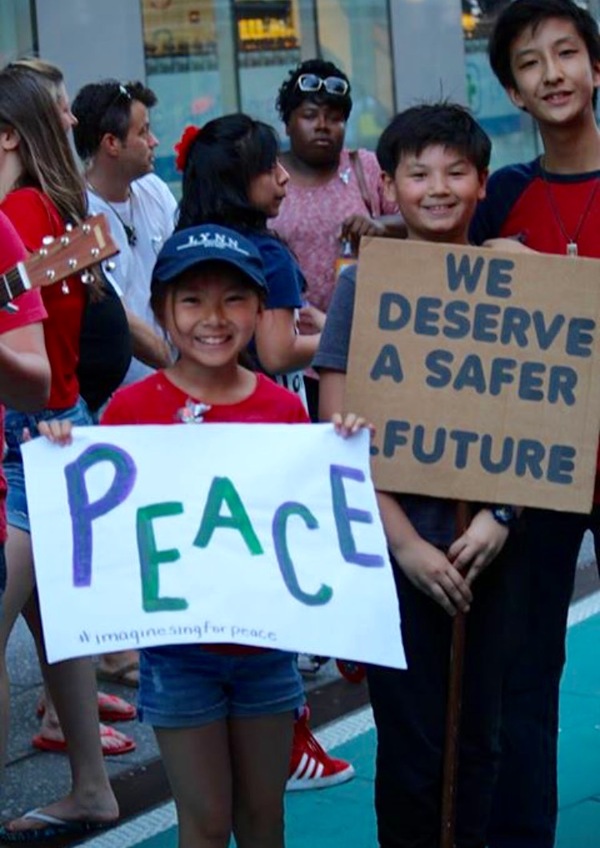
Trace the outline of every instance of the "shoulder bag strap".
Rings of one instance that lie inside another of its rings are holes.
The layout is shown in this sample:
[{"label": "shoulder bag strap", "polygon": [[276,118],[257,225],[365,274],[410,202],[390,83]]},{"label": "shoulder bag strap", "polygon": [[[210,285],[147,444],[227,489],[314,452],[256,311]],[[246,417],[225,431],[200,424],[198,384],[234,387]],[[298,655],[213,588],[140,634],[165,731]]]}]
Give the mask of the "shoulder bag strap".
[{"label": "shoulder bag strap", "polygon": [[373,217],[373,209],[367,185],[365,174],[358,150],[350,150],[349,155],[350,161],[357,179],[362,199],[370,216]]}]

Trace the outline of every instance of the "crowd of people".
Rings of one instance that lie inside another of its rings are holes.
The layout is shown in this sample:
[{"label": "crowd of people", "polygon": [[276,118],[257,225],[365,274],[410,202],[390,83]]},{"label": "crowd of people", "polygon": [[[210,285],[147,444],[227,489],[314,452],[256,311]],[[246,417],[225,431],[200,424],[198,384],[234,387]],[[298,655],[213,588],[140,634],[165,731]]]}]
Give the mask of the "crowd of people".
[{"label": "crowd of people", "polygon": [[[571,0],[513,0],[497,18],[489,44],[490,64],[513,103],[536,120],[544,148],[540,158],[500,169],[488,179],[491,141],[466,108],[448,101],[410,106],[389,121],[374,152],[344,148],[345,127],[352,108],[351,82],[338,66],[320,59],[303,62],[284,79],[276,100],[290,145],[284,153],[273,127],[241,113],[183,129],[176,156],[183,182],[180,204],[152,170],[157,141],[149,121],[157,96],[142,83],[107,80],[83,86],[70,105],[61,70],[36,58],[16,61],[0,71],[0,267],[4,271],[91,213],[104,212],[120,252],[111,265],[96,268],[87,286],[78,274],[18,297],[18,312],[0,311],[0,399],[5,406],[3,475],[0,479],[0,582],[5,583],[0,620],[0,755],[4,763],[9,722],[5,645],[21,612],[36,641],[44,683],[36,747],[68,754],[73,784],[69,795],[2,826],[0,842],[36,841],[46,845],[65,834],[84,834],[115,824],[120,814],[102,757],[130,752],[136,743],[109,723],[136,718],[136,708],[121,698],[97,690],[97,679],[138,688],[138,717],[153,726],[177,809],[180,848],[226,848],[233,833],[239,848],[283,848],[285,790],[331,787],[354,777],[352,764],[329,756],[313,737],[296,655],[246,646],[164,646],[49,664],[44,653],[20,444],[41,436],[61,444],[70,442],[72,425],[177,424],[190,403],[203,408],[197,422],[332,423],[345,439],[367,426],[371,409],[344,409],[345,383],[357,280],[355,266],[335,275],[340,251],[359,257],[361,237],[370,236],[600,258],[596,225],[600,217],[600,134],[595,115],[596,90],[600,83],[600,35],[593,17]],[[452,620],[458,612],[466,616],[463,719],[459,742],[454,845],[458,848],[553,848],[557,821],[558,692],[565,656],[566,623],[579,546],[587,528],[598,538],[600,484],[589,515],[471,503],[466,527],[457,528],[455,503],[449,499],[377,492],[396,585],[408,670],[368,666],[367,676],[377,732],[375,801],[380,848],[436,848],[440,843],[445,716]],[[68,137],[71,132],[81,166],[75,160]]]}]

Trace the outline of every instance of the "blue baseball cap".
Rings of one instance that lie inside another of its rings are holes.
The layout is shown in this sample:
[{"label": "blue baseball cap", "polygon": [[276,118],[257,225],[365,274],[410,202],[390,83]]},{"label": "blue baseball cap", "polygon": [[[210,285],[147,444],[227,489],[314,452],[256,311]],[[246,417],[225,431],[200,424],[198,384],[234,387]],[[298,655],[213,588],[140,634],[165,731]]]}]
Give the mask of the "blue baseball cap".
[{"label": "blue baseball cap", "polygon": [[260,253],[253,243],[236,231],[219,225],[206,224],[188,228],[176,232],[166,241],[157,257],[152,276],[152,284],[164,284],[174,281],[187,270],[207,262],[221,262],[234,266],[253,284],[267,293],[268,289],[265,277],[263,261]]}]

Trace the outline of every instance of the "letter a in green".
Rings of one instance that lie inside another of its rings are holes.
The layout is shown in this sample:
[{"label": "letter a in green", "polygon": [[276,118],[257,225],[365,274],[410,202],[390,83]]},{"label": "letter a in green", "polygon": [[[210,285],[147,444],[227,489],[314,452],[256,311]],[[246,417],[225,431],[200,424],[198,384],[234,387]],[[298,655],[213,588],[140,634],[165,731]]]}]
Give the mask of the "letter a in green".
[{"label": "letter a in green", "polygon": [[[193,544],[198,547],[203,548],[207,547],[215,531],[218,527],[233,529],[240,533],[252,555],[259,555],[263,553],[263,549],[251,523],[250,519],[232,482],[227,478],[215,477],[212,482],[198,533]],[[221,508],[225,501],[230,512],[229,516],[220,514]]]}]

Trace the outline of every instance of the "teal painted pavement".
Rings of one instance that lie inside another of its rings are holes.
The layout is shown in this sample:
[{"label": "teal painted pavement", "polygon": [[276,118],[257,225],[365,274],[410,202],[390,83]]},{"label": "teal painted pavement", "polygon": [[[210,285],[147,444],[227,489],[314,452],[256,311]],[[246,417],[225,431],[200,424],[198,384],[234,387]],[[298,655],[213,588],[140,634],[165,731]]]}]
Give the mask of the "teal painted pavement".
[{"label": "teal painted pavement", "polygon": [[[600,848],[600,664],[598,657],[600,642],[600,614],[570,628],[568,640],[568,662],[561,692],[561,725],[559,759],[560,785],[560,813],[557,848]],[[356,770],[356,778],[349,783],[332,789],[286,795],[287,848],[337,848],[340,844],[347,848],[369,848],[376,845],[374,815],[372,806],[375,736],[373,729],[334,749],[335,755],[351,760]],[[136,848],[177,848],[176,829],[172,827],[162,833],[136,843]],[[99,840],[94,840],[94,848],[102,848]]]}]

